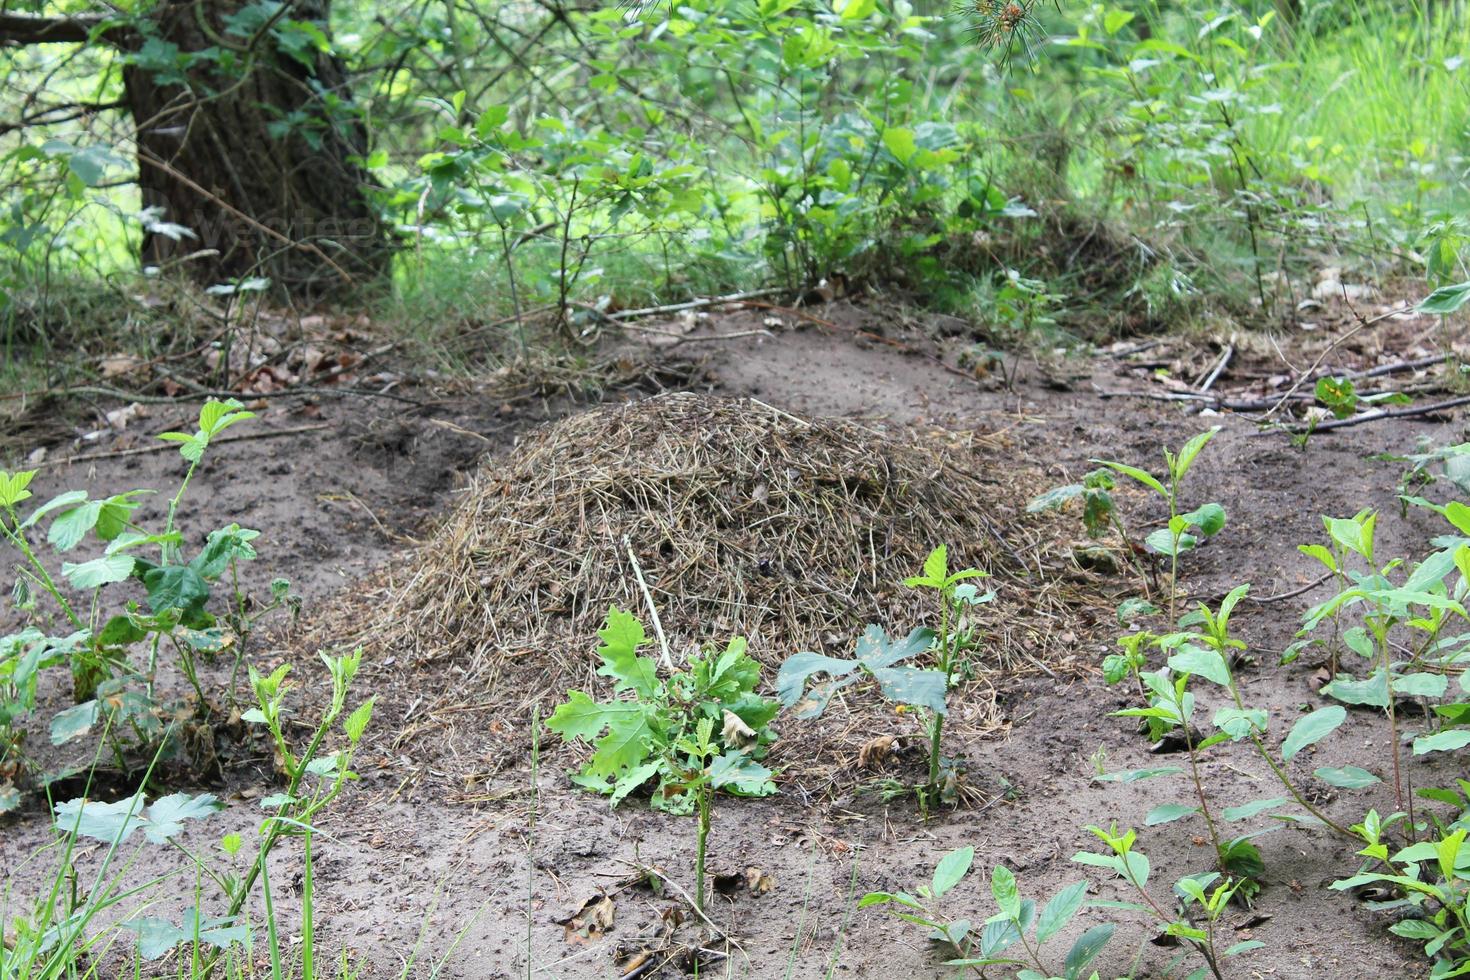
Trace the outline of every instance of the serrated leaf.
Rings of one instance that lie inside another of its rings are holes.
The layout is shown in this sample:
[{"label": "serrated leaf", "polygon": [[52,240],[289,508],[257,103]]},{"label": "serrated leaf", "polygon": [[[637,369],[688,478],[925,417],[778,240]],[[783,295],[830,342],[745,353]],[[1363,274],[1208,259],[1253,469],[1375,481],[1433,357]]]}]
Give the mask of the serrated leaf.
[{"label": "serrated leaf", "polygon": [[35,509],[25,520],[21,526],[22,530],[35,525],[48,514],[56,510],[73,506],[87,500],[88,494],[81,490],[70,490],[57,495]]},{"label": "serrated leaf", "polygon": [[183,793],[175,793],[157,800],[147,808],[144,828],[147,839],[156,844],[162,844],[183,830],[184,821],[204,819],[224,807],[213,794],[206,793],[193,796]]},{"label": "serrated leaf", "polygon": [[886,698],[901,704],[925,708],[943,716],[947,711],[946,700],[947,688],[945,676],[942,671],[907,667],[876,668],[872,672]]},{"label": "serrated leaf", "polygon": [[637,656],[637,650],[648,642],[642,623],[634,616],[614,607],[609,609],[605,624],[597,633],[602,642],[597,651],[604,664],[595,671],[598,675],[614,678],[614,691],[633,690],[641,698],[651,698],[658,692],[657,662],[651,658]]},{"label": "serrated leaf", "polygon": [[775,785],[770,781],[773,774],[771,770],[754,762],[743,752],[727,752],[714,760],[708,770],[711,787],[740,795],[751,796],[765,796],[775,792]]},{"label": "serrated leaf", "polygon": [[73,587],[82,590],[92,590],[108,584],[124,581],[131,575],[135,564],[135,558],[127,555],[111,555],[93,559],[79,564],[63,563],[61,569],[63,575]]},{"label": "serrated leaf", "polygon": [[612,806],[616,806],[628,795],[659,772],[661,765],[657,759],[642,764],[631,769],[617,779],[612,788],[610,802]]},{"label": "serrated leaf", "polygon": [[344,724],[344,730],[352,744],[359,743],[370,721],[374,707],[376,695],[370,697],[349,715]]},{"label": "serrated leaf", "polygon": [[66,552],[77,546],[89,531],[95,527],[103,505],[103,501],[92,500],[62,511],[52,522],[48,535],[48,542],[59,552]]}]

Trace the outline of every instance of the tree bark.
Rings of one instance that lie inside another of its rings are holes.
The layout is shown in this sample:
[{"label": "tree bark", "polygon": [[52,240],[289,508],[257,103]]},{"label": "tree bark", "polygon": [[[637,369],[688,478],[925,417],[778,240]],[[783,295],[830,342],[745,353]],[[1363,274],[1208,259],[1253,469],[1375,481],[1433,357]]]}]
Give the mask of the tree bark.
[{"label": "tree bark", "polygon": [[[206,248],[218,254],[181,263],[181,268],[198,281],[216,282],[253,277],[267,277],[277,291],[305,301],[342,293],[384,274],[390,255],[384,229],[367,198],[369,179],[359,161],[367,153],[367,133],[353,108],[342,65],[336,57],[305,45],[295,57],[280,48],[273,31],[291,28],[285,17],[257,27],[249,37],[227,31],[227,18],[247,5],[241,0],[165,0],[150,13],[156,36],[186,54],[222,49],[234,70],[207,56],[183,72],[182,80],[157,73],[147,61],[124,68],[125,89],[135,123],[143,206],[163,209],[163,220],[189,228],[197,239],[149,232],[141,243],[143,264],[163,266]],[[327,24],[327,0],[305,0],[290,6],[289,20]]]},{"label": "tree bark", "polygon": [[391,256],[389,238],[369,199],[371,182],[360,161],[367,153],[367,131],[354,105],[341,61],[293,24],[306,23],[326,31],[329,0],[290,0],[268,20],[265,6],[240,0],[160,0],[141,23],[118,23],[93,15],[54,18],[0,13],[0,45],[54,43],[104,43],[131,55],[123,68],[125,103],[134,120],[138,176],[144,208],[155,209],[155,230],[144,233],[140,257],[143,265],[161,267],[206,285],[257,277],[267,278],[278,295],[306,301],[342,295],[386,274]]}]

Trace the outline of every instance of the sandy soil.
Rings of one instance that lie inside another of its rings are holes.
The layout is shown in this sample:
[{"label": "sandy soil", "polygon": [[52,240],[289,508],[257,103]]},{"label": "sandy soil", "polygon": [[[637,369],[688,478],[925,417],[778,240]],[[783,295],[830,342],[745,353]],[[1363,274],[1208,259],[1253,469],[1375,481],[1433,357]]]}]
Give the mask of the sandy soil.
[{"label": "sandy soil", "polygon": [[[635,863],[651,863],[688,888],[693,850],[693,827],[630,802],[616,810],[570,785],[560,756],[548,757],[532,792],[527,718],[472,718],[493,731],[502,756],[485,760],[486,779],[455,785],[445,773],[463,771],[421,751],[414,740],[379,740],[359,761],[363,778],[326,820],[317,853],[318,936],[360,959],[366,976],[397,975],[412,956],[411,974],[475,978],[527,976],[527,947],[536,977],[618,977],[617,954],[655,947],[678,897],[626,882]],[[920,820],[912,805],[853,791],[856,760],[826,788],[794,787],[773,800],[723,802],[715,814],[711,863],[718,869],[760,868],[775,884],[759,895],[740,885],[717,897],[710,913],[733,937],[719,973],[744,977],[945,976],[920,930],[853,904],[867,890],[908,888],[926,879],[938,854],[971,843],[980,869],[1004,863],[1017,873],[1024,895],[1041,899],[1084,877],[1099,900],[1125,897],[1111,881],[1068,860],[1092,843],[1084,824],[1135,824],[1157,803],[1190,801],[1186,782],[1159,780],[1123,786],[1093,780],[1100,751],[1110,772],[1161,764],[1127,720],[1107,717],[1128,700],[1090,668],[1032,672],[1001,684],[998,700],[1004,723],[994,736],[953,745],[984,787],[1010,786],[987,803]],[[1383,511],[1380,550],[1416,555],[1439,529],[1420,512],[1401,519],[1394,494],[1402,466],[1373,457],[1409,450],[1420,433],[1442,443],[1462,440],[1461,425],[1440,420],[1395,421],[1318,436],[1304,450],[1233,415],[1201,420],[1186,405],[1100,397],[1100,390],[1147,386],[1147,370],[1114,357],[1021,364],[1013,384],[963,378],[922,353],[789,320],[793,329],[703,345],[711,354],[702,390],[755,397],[786,410],[1006,432],[1022,452],[1047,461],[1057,483],[1080,477],[1094,455],[1146,464],[1208,423],[1225,426],[1189,480],[1189,499],[1223,503],[1230,526],[1188,563],[1183,582],[1193,595],[1212,597],[1248,580],[1257,596],[1291,592],[1317,576],[1295,545],[1319,539],[1321,514],[1345,516],[1370,505]],[[493,396],[457,396],[414,406],[327,399],[305,412],[295,400],[272,401],[261,427],[291,427],[320,418],[333,428],[281,439],[244,442],[203,472],[182,523],[196,533],[232,520],[266,529],[258,576],[288,575],[311,604],[328,604],[368,573],[401,561],[483,452],[505,449],[518,430],[576,408],[569,402],[522,402],[505,410]],[[1355,866],[1350,851],[1324,833],[1283,828],[1258,839],[1268,870],[1256,908],[1228,914],[1229,941],[1258,938],[1267,946],[1232,961],[1227,976],[1296,978],[1428,975],[1415,947],[1386,933],[1387,921],[1326,886]],[[1311,686],[1316,662],[1275,666],[1305,607],[1324,596],[1311,591],[1288,601],[1243,604],[1234,624],[1255,655],[1243,670],[1245,694],[1283,717],[1322,702]],[[230,829],[251,833],[261,817],[255,799],[272,791],[268,759],[244,750],[215,790],[232,806],[180,840],[205,849]],[[49,854],[25,859],[51,838],[42,809],[34,804],[0,823],[0,856],[14,909],[51,871]],[[47,468],[36,490],[167,485],[180,467],[171,453]],[[1296,761],[1296,772],[1354,762],[1384,774],[1386,727],[1364,712],[1344,732]],[[1104,976],[1165,977],[1176,951],[1156,946],[1142,923],[1128,918],[1097,965]],[[1279,794],[1263,766],[1242,752],[1223,751],[1204,767],[1213,802],[1224,806]],[[1140,830],[1160,883],[1209,864],[1200,828],[1184,822]],[[558,924],[602,890],[614,892],[615,922],[605,936],[583,942]],[[980,920],[994,911],[985,876],[976,872],[947,898],[947,907]],[[1351,823],[1371,805],[1392,810],[1386,793],[1361,792],[1322,798],[1334,816]],[[1077,637],[1078,649],[1035,652],[1044,663],[1096,665],[1107,651],[1104,642]],[[285,908],[299,895],[299,854],[288,849],[273,868]],[[700,322],[693,336],[758,328],[765,313],[739,313]],[[877,314],[848,308],[821,315],[892,337],[902,332]],[[149,848],[138,853],[133,875],[178,867],[177,855]],[[1110,913],[1093,909],[1047,949],[1058,964],[1074,936]],[[1412,783],[1427,786],[1452,774],[1445,764],[1411,761]],[[289,632],[259,654],[262,663],[300,655]],[[1123,502],[1137,522],[1159,518],[1152,504],[1130,493]],[[378,731],[403,732],[414,719],[380,713]],[[178,426],[171,410],[156,410],[143,432]],[[431,711],[440,692],[423,690],[407,712]],[[784,722],[784,738],[814,738],[799,722]],[[91,847],[79,861],[84,870],[102,856]],[[1259,818],[1239,824],[1242,832],[1270,824]],[[116,448],[145,441],[130,430]]]}]

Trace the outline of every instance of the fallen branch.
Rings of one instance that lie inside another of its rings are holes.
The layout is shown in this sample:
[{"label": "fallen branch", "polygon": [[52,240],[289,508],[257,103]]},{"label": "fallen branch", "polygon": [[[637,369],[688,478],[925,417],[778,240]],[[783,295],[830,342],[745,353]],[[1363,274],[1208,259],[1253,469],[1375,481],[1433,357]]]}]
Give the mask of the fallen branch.
[{"label": "fallen branch", "polygon": [[1198,387],[1200,392],[1208,392],[1220,375],[1229,364],[1234,354],[1234,348],[1232,344],[1226,344],[1218,360]]},{"label": "fallen branch", "polygon": [[[107,451],[78,455],[55,460],[43,461],[37,464],[38,468],[65,465],[109,459],[145,455],[178,448],[176,443],[161,442],[154,445],[118,450]],[[212,445],[220,446],[245,441],[286,437],[331,428],[334,423],[324,422],[299,427],[253,432],[215,441]]]},{"label": "fallen branch", "polygon": [[784,287],[772,287],[762,289],[692,300],[665,305],[601,314],[608,319],[618,321],[635,319],[740,302],[745,300],[756,299],[788,292]]},{"label": "fallen branch", "polygon": [[1470,396],[1463,396],[1430,404],[1397,410],[1377,410],[1343,419],[1334,419],[1314,424],[1282,425],[1278,428],[1295,433],[1316,433],[1360,425],[1383,420],[1424,416],[1470,404]]}]

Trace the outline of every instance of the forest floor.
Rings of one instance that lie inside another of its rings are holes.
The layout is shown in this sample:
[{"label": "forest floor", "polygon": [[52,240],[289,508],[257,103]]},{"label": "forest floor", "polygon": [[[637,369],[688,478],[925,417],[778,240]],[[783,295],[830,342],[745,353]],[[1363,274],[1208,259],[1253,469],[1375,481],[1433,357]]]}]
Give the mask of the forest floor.
[{"label": "forest floor", "polygon": [[[1198,337],[1123,344],[1094,356],[1005,359],[980,376],[955,359],[964,342],[949,322],[843,303],[804,311],[731,309],[667,324],[618,355],[656,370],[628,369],[601,397],[629,399],[663,387],[754,398],[782,410],[999,437],[986,466],[1029,469],[1046,486],[1078,480],[1097,456],[1156,468],[1161,451],[1212,424],[1223,425],[1186,484],[1190,502],[1219,501],[1230,515],[1226,531],[1188,560],[1181,582],[1191,596],[1214,599],[1243,581],[1260,597],[1296,592],[1318,576],[1296,545],[1321,539],[1321,516],[1381,510],[1380,552],[1419,556],[1438,527],[1420,510],[1401,518],[1396,493],[1405,465],[1378,457],[1411,452],[1421,435],[1442,446],[1465,440],[1462,423],[1445,416],[1389,420],[1316,435],[1303,447],[1234,413],[1196,415],[1197,403],[1107,396],[1116,391],[1178,392],[1161,378],[1205,376],[1223,348]],[[547,744],[533,793],[528,717],[495,717],[448,667],[409,690],[392,690],[391,653],[368,648],[364,691],[382,695],[374,732],[355,765],[362,777],[326,817],[315,853],[318,940],[345,947],[370,976],[396,975],[409,957],[449,978],[525,977],[528,939],[536,977],[618,977],[628,955],[662,949],[678,896],[649,890],[633,869],[651,863],[687,889],[695,840],[691,821],[655,813],[633,799],[616,809],[567,780],[571,754]],[[947,747],[966,761],[981,800],[923,821],[910,800],[884,803],[852,759],[826,782],[806,780],[769,799],[722,802],[715,811],[710,864],[742,876],[717,894],[708,914],[731,934],[725,962],[705,973],[748,977],[943,976],[923,931],[854,904],[865,891],[906,889],[926,880],[943,851],[972,843],[978,870],[1005,862],[1035,899],[1086,876],[1097,899],[1125,899],[1114,883],[1068,860],[1094,843],[1086,824],[1140,825],[1151,805],[1190,801],[1185,782],[1099,783],[1094,774],[1160,764],[1129,720],[1108,716],[1130,700],[1097,670],[1111,639],[1095,610],[1080,610],[1076,629],[1056,631],[1010,676],[993,671],[953,701],[969,719]],[[233,521],[261,529],[259,575],[290,577],[310,609],[338,606],[409,562],[485,454],[508,452],[529,428],[586,407],[580,398],[482,385],[396,388],[407,401],[329,397],[274,398],[262,405],[257,429],[325,428],[233,444],[202,469],[180,521],[195,532]],[[1232,976],[1296,978],[1428,975],[1419,951],[1329,883],[1356,869],[1350,850],[1321,832],[1284,827],[1257,839],[1268,871],[1255,907],[1227,914],[1228,943],[1255,937],[1266,945],[1232,962]],[[1253,651],[1242,672],[1245,695],[1282,717],[1322,702],[1312,682],[1320,662],[1275,665],[1307,607],[1325,596],[1311,589],[1291,598],[1242,604],[1233,625]],[[148,432],[186,426],[191,407],[152,406],[148,420],[82,450],[51,444],[37,497],[78,485],[99,492],[170,484],[180,470],[173,452],[65,462],[67,456],[146,445]],[[1309,367],[1347,321],[1312,333],[1238,338],[1213,390],[1285,392],[1260,379]],[[1325,351],[1323,365],[1355,371],[1441,347],[1426,321],[1388,319]],[[202,848],[229,830],[254,833],[260,797],[273,791],[268,758],[234,759],[224,779],[205,785],[232,805],[183,839]],[[33,802],[0,823],[0,858],[15,907],[53,871],[45,856],[26,861],[53,838],[43,808]],[[1104,976],[1162,977],[1177,951],[1154,945],[1143,923],[1128,920],[1097,965]],[[1209,864],[1199,829],[1180,822],[1140,831],[1160,882]],[[1221,806],[1278,794],[1258,759],[1226,751],[1204,765],[1208,786]],[[1386,727],[1364,712],[1348,737],[1323,742],[1307,767],[1385,758]],[[314,670],[303,629],[279,631],[253,658],[263,665],[291,658],[304,679]],[[949,907],[982,921],[993,909],[984,874],[974,874],[948,898]],[[1392,811],[1391,792],[1323,797],[1335,817],[1353,823],[1371,805]],[[611,923],[585,937],[561,924],[603,893],[613,897]],[[166,848],[139,851],[129,875],[157,874],[180,864]],[[1078,572],[1113,602],[1129,588],[1123,576]],[[1153,503],[1124,492],[1121,506],[1141,526],[1160,517]],[[299,854],[288,848],[272,880],[299,891]],[[1410,764],[1413,785],[1429,785],[1446,771],[1416,758]],[[1056,949],[1108,912],[1082,914]],[[781,721],[784,739],[815,738],[800,722]],[[893,715],[893,732],[915,728],[914,720]],[[960,553],[982,543],[949,542]]]}]

